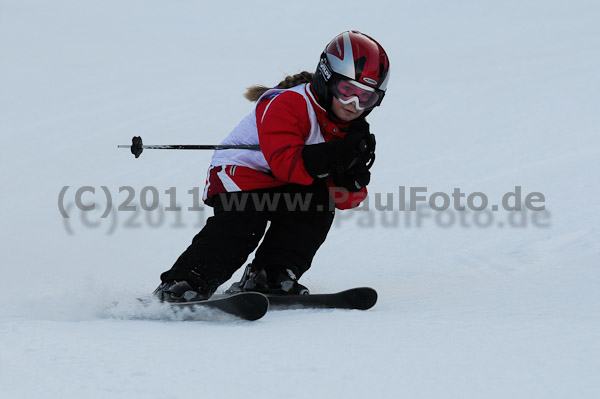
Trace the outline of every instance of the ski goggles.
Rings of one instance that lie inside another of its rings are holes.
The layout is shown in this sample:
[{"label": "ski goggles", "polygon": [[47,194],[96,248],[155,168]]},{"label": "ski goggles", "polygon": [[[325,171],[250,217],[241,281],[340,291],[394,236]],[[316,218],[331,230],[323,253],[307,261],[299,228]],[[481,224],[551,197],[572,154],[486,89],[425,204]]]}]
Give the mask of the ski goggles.
[{"label": "ski goggles", "polygon": [[357,110],[361,111],[379,105],[383,96],[380,91],[352,80],[338,79],[331,88],[332,92],[342,104],[346,105],[353,102]]}]

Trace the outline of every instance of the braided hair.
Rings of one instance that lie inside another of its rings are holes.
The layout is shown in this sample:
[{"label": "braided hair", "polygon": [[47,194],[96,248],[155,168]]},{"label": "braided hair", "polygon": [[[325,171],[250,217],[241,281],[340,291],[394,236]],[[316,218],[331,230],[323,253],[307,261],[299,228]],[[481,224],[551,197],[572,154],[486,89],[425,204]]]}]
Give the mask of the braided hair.
[{"label": "braided hair", "polygon": [[[281,89],[286,89],[291,88],[304,83],[310,83],[313,79],[314,73],[303,71],[297,74],[287,76],[274,88]],[[271,89],[271,88],[261,85],[254,85],[249,87],[244,95],[244,97],[250,101],[255,102],[267,91]]]}]

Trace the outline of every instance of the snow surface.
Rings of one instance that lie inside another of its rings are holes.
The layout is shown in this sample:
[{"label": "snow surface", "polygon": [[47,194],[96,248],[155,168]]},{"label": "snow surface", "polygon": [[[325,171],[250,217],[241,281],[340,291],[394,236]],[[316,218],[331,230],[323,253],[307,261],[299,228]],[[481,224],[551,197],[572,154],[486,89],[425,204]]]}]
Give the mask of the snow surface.
[{"label": "snow surface", "polygon": [[[479,1],[305,1],[300,3],[268,1],[77,1],[4,0],[0,1],[0,117],[2,285],[0,292],[0,398],[172,398],[257,397],[590,398],[600,397],[600,276],[598,265],[600,250],[598,170],[600,165],[600,2],[583,0]],[[198,230],[208,213],[191,212],[193,187],[202,189],[210,151],[146,151],[138,160],[115,145],[129,143],[132,135],[142,135],[146,144],[216,144],[253,108],[241,95],[245,87],[257,83],[274,85],[287,74],[313,69],[326,42],[345,29],[357,29],[376,37],[389,52],[393,73],[384,103],[368,118],[379,140],[370,193],[397,193],[399,186],[428,188],[428,192],[485,192],[492,204],[516,186],[545,195],[547,211],[514,214],[498,211],[491,226],[477,227],[474,213],[431,213],[417,225],[414,213],[371,211],[338,213],[336,224],[303,281],[317,293],[359,285],[373,286],[381,293],[378,305],[370,311],[273,311],[257,322],[190,322],[137,320],[133,298],[149,293]],[[127,197],[120,186],[132,186],[138,210],[143,187],[156,186],[162,207],[170,205],[165,190],[175,186],[182,212],[132,213],[112,211],[102,220],[106,204],[102,185],[112,194],[115,207]],[[96,193],[83,193],[83,203],[98,202],[98,210],[84,214],[73,205],[77,188],[95,186]],[[71,217],[65,220],[59,211],[59,192],[69,186],[62,202]],[[125,305],[110,308],[117,299]]]}]

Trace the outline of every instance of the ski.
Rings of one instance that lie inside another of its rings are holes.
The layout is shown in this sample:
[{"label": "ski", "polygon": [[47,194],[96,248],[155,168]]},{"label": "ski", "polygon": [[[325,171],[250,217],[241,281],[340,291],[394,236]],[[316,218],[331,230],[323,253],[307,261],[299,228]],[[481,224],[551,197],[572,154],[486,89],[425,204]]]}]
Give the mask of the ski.
[{"label": "ski", "polygon": [[271,309],[277,310],[290,309],[306,309],[317,308],[340,309],[352,309],[365,310],[369,309],[375,305],[377,301],[377,292],[373,288],[365,287],[358,287],[335,293],[300,295],[267,295]]},{"label": "ski", "polygon": [[220,319],[218,314],[210,311],[215,310],[240,319],[251,321],[257,320],[264,316],[268,310],[269,306],[269,300],[262,294],[254,292],[245,292],[229,296],[214,296],[204,301],[168,303],[168,305],[176,311],[182,311],[186,313],[183,316],[184,320],[210,321],[216,319]]}]

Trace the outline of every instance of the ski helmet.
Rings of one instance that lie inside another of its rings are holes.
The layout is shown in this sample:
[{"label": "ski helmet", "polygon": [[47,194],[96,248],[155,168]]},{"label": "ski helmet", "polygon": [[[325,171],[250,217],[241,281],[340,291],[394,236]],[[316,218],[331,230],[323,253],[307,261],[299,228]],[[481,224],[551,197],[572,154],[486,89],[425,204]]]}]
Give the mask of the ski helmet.
[{"label": "ski helmet", "polygon": [[[352,30],[341,33],[335,37],[326,47],[322,54],[313,79],[312,84],[320,105],[324,107],[327,111],[331,110],[333,95],[345,103],[354,101],[358,109],[365,109],[364,117],[374,108],[380,105],[385,93],[389,77],[389,59],[381,45],[372,38],[358,31]],[[360,96],[352,90],[357,91],[365,90],[365,97]],[[337,87],[342,82],[346,87]],[[347,95],[346,101],[344,101],[344,95]],[[356,87],[349,86],[348,83]]]}]

